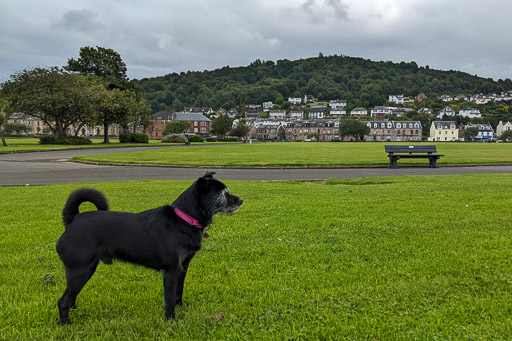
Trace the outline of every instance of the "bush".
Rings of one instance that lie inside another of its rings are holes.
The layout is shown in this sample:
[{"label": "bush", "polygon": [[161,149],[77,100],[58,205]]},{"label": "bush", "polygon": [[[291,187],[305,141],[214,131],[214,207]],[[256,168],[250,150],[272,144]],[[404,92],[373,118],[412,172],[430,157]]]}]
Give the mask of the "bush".
[{"label": "bush", "polygon": [[188,139],[189,142],[203,142],[203,140],[200,135],[192,135],[194,136],[189,136]]},{"label": "bush", "polygon": [[121,133],[119,137],[120,144],[121,143],[147,143],[149,142],[149,138],[147,134],[143,133]]},{"label": "bush", "polygon": [[213,137],[207,137],[206,140],[206,142],[217,142],[217,138]]},{"label": "bush", "polygon": [[92,141],[90,139],[83,137],[75,137],[77,136],[65,137],[57,138],[53,136],[47,135],[49,136],[44,136],[40,137],[39,145],[40,144],[49,144],[70,145],[81,145],[92,144]]},{"label": "bush", "polygon": [[217,140],[220,142],[238,142],[239,140],[239,138],[237,137],[225,137],[227,138],[219,139]]},{"label": "bush", "polygon": [[167,135],[162,138],[161,142],[166,143],[189,143],[188,140],[185,135],[181,134],[169,134],[171,135]]}]

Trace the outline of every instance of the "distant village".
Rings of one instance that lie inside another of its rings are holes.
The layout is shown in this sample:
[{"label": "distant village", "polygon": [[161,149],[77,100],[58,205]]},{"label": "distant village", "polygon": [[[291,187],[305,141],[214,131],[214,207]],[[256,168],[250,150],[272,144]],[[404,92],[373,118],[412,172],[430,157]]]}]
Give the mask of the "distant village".
[{"label": "distant village", "polygon": [[[233,120],[233,128],[242,123],[248,125],[249,133],[245,138],[266,141],[351,141],[353,137],[340,135],[341,118],[351,117],[360,120],[370,129],[370,133],[364,136],[364,141],[386,141],[395,142],[424,140],[422,133],[423,127],[421,121],[399,120],[399,118],[415,110],[406,107],[390,106],[379,106],[369,109],[357,107],[347,112],[347,100],[338,100],[320,101],[312,95],[306,95],[302,98],[287,98],[292,110],[274,109],[273,102],[265,102],[261,104],[246,104],[242,113],[233,108],[228,110],[221,108],[216,111],[209,107],[186,107],[180,112],[170,112],[162,111],[154,114],[153,125],[145,130],[150,139],[162,139],[162,131],[167,123],[176,120],[191,122],[187,135],[199,135],[204,138],[211,136],[212,120],[222,115],[226,115]],[[486,124],[475,123],[483,116],[479,109],[469,106],[456,112],[448,105],[436,113],[431,108],[423,107],[416,111],[431,116],[430,133],[427,140],[443,142],[454,141],[496,141],[504,131],[512,130],[512,122],[500,122],[496,127]],[[439,97],[443,102],[460,101],[478,104],[484,104],[494,101],[512,102],[512,92],[497,94],[477,94],[470,97],[462,95],[452,96],[445,94]],[[8,122],[28,125],[33,134],[41,134],[47,131],[43,122],[39,119],[28,114],[16,113],[9,117]],[[67,131],[68,135],[87,136],[103,135],[103,127],[76,127],[70,126]],[[401,95],[389,95],[389,104],[404,105],[415,102],[421,103],[426,98],[426,94],[419,94],[413,98],[405,97]],[[478,132],[470,138],[464,137],[464,131],[469,128],[477,128]],[[109,129],[109,136],[119,136],[119,127],[114,125]],[[468,118],[470,123],[462,125],[457,124],[456,116]]]}]

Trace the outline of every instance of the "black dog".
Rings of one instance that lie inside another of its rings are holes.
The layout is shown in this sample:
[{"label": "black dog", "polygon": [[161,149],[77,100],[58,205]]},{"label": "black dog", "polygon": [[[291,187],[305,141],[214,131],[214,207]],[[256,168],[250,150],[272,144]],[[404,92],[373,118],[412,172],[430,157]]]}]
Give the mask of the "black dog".
[{"label": "black dog", "polygon": [[[96,190],[84,188],[77,190],[70,195],[63,210],[63,220],[66,230],[57,242],[57,251],[65,267],[66,273],[67,287],[58,302],[61,324],[70,324],[69,311],[75,304],[76,297],[95,271],[100,260],[107,264],[112,264],[113,258],[145,266],[162,272],[164,281],[165,315],[169,318],[175,318],[175,305],[182,304],[183,285],[189,263],[201,246],[204,230],[211,223],[213,215],[217,213],[235,213],[243,202],[240,198],[230,194],[224,184],[213,178],[214,172],[207,172],[175,200],[172,205],[168,205],[138,213],[116,212],[108,211],[108,203],[103,194]],[[87,201],[93,203],[99,211],[79,213],[80,204]]]}]

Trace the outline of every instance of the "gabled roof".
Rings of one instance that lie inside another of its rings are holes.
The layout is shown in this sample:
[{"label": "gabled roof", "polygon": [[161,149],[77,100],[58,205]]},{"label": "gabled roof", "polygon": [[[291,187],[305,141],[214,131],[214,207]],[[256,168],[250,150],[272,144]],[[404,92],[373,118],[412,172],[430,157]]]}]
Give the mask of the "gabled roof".
[{"label": "gabled roof", "polygon": [[212,121],[199,113],[194,113],[177,112],[175,115],[174,120],[193,121],[203,121],[210,122]]}]

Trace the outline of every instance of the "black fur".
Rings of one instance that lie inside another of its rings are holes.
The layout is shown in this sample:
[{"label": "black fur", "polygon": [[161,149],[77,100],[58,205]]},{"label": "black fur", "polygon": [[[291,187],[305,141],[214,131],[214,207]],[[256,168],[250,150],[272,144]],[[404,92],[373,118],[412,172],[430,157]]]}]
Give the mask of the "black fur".
[{"label": "black fur", "polygon": [[[164,281],[165,315],[169,318],[175,318],[175,305],[182,304],[183,286],[189,262],[200,248],[204,230],[190,225],[175,214],[174,206],[198,220],[201,225],[206,227],[211,223],[213,215],[217,213],[234,213],[243,202],[240,198],[229,194],[225,185],[213,178],[213,172],[207,172],[175,200],[173,204],[137,213],[118,212],[108,211],[108,203],[103,194],[96,190],[85,188],[77,190],[70,195],[63,210],[63,221],[66,229],[57,243],[57,251],[65,267],[66,272],[67,286],[58,303],[61,324],[69,324],[69,309],[75,306],[76,297],[94,273],[100,260],[106,264],[112,264],[113,258],[145,266],[162,272]],[[98,211],[79,213],[79,205],[85,201],[91,202],[97,207]]]}]

